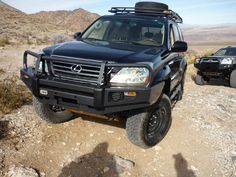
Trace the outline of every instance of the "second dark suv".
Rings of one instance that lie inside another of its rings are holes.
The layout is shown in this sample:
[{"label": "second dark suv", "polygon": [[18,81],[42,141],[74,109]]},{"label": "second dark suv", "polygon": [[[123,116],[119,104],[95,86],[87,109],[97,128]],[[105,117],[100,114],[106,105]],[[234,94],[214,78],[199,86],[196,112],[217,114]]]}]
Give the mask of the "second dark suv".
[{"label": "second dark suv", "polygon": [[[89,112],[89,113],[107,115],[105,116],[122,115],[126,120],[126,128],[129,139],[131,142],[143,148],[152,147],[162,140],[168,131],[171,124],[171,103],[182,99],[184,86],[185,74],[187,63],[184,57],[184,53],[187,49],[187,45],[184,41],[182,33],[177,23],[181,23],[182,19],[178,14],[170,10],[167,5],[159,3],[145,2],[138,2],[134,8],[118,8],[114,7],[109,11],[115,15],[102,16],[97,20],[82,33],[75,33],[76,40],[55,45],[45,48],[42,53],[34,53],[30,51],[26,51],[24,55],[24,65],[21,71],[21,78],[32,92],[34,96],[33,103],[37,113],[43,119],[49,122],[56,123],[60,123],[72,119],[74,113]],[[28,55],[34,56],[36,61],[34,66],[28,66]]]},{"label": "second dark suv", "polygon": [[236,47],[234,47],[228,46],[230,47],[223,48],[219,50],[211,56],[207,57],[203,57],[199,59],[196,60],[194,65],[198,70],[198,71],[195,82],[199,85],[202,85],[210,81],[210,79],[214,78],[221,79],[219,78],[228,80],[231,87],[236,88]]}]

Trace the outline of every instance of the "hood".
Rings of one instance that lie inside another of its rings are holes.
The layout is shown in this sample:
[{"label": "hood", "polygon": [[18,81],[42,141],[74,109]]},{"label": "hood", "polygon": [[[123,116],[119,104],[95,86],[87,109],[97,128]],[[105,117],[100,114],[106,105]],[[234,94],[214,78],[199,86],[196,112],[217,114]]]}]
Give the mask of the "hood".
[{"label": "hood", "polygon": [[216,59],[221,60],[225,58],[233,58],[235,61],[236,57],[236,56],[210,56],[206,57],[201,57],[201,59],[205,58],[212,59]]},{"label": "hood", "polygon": [[73,41],[63,43],[48,47],[44,49],[43,50],[44,54],[48,56],[55,55],[71,57],[98,60],[120,63],[124,63],[145,62],[152,62],[157,56],[159,54],[163,51],[163,48],[159,47],[147,46],[135,45],[120,43],[111,43],[102,41],[96,42]]}]

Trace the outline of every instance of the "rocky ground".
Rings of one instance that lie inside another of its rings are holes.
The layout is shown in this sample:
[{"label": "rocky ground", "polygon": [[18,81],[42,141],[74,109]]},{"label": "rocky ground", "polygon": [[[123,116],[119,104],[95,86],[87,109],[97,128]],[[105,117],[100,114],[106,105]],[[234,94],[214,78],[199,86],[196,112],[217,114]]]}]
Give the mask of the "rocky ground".
[{"label": "rocky ground", "polygon": [[[141,149],[133,145],[128,141],[124,127],[124,121],[109,121],[93,117],[83,116],[66,123],[57,125],[47,124],[39,119],[35,113],[31,104],[26,105],[10,114],[3,116],[0,120],[0,127],[1,131],[0,142],[0,176],[7,177],[53,177],[57,176],[62,177],[94,177],[96,176],[113,177],[117,176],[124,177],[130,176],[135,177],[171,177],[175,176],[180,177],[232,177],[236,176],[236,89],[230,88],[223,83],[214,83],[204,86],[196,86],[188,75],[186,82],[184,98],[173,107],[173,122],[169,132],[162,142],[153,148],[148,150]],[[18,48],[4,48],[0,49],[0,67],[8,68],[8,73],[17,72],[22,63],[21,59],[22,53],[28,46]],[[32,47],[35,51],[43,47]]]}]

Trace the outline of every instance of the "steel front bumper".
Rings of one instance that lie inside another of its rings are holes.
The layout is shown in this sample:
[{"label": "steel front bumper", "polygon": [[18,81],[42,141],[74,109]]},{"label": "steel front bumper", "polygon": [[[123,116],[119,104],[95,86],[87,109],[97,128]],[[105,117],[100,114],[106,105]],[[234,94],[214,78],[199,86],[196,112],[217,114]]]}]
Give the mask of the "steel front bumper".
[{"label": "steel front bumper", "polygon": [[[29,88],[32,92],[34,96],[38,98],[40,102],[47,104],[63,106],[63,107],[76,109],[80,111],[88,112],[98,114],[107,114],[130,110],[145,108],[149,107],[157,101],[161,94],[164,87],[164,82],[158,84],[150,88],[127,88],[123,87],[97,88],[90,85],[83,84],[70,81],[55,79],[57,78],[44,77],[40,77],[34,74],[33,69],[29,67],[26,69],[21,69],[21,79]],[[129,93],[133,93],[130,96]]]},{"label": "steel front bumper", "polygon": [[235,68],[236,70],[236,65],[234,64],[229,65],[217,63],[195,63],[194,65],[199,71],[200,72],[204,75],[209,76],[219,76],[223,74],[224,75],[230,74]]}]

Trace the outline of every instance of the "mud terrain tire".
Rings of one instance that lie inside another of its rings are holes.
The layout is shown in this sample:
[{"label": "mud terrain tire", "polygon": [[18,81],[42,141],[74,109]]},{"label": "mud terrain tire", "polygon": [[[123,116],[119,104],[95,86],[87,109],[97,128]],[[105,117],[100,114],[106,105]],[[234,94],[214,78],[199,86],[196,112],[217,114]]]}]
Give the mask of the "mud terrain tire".
[{"label": "mud terrain tire", "polygon": [[57,111],[53,110],[51,105],[41,103],[37,98],[33,97],[33,105],[35,109],[36,112],[41,119],[47,122],[52,123],[62,123],[71,120],[73,118],[74,114],[70,112],[65,110],[59,111]]},{"label": "mud terrain tire", "polygon": [[195,79],[195,83],[198,85],[204,85],[205,83],[204,78],[201,76],[203,75],[197,74]]},{"label": "mud terrain tire", "polygon": [[128,118],[127,117],[126,125],[126,129],[129,140],[134,144],[140,147],[145,149],[153,147],[163,139],[167,133],[170,127],[172,121],[171,112],[171,102],[168,96],[164,94],[163,95],[161,99],[160,99],[158,103],[148,110],[146,112],[137,114]]},{"label": "mud terrain tire", "polygon": [[231,72],[230,79],[230,85],[232,88],[236,88],[236,70],[234,70]]}]

